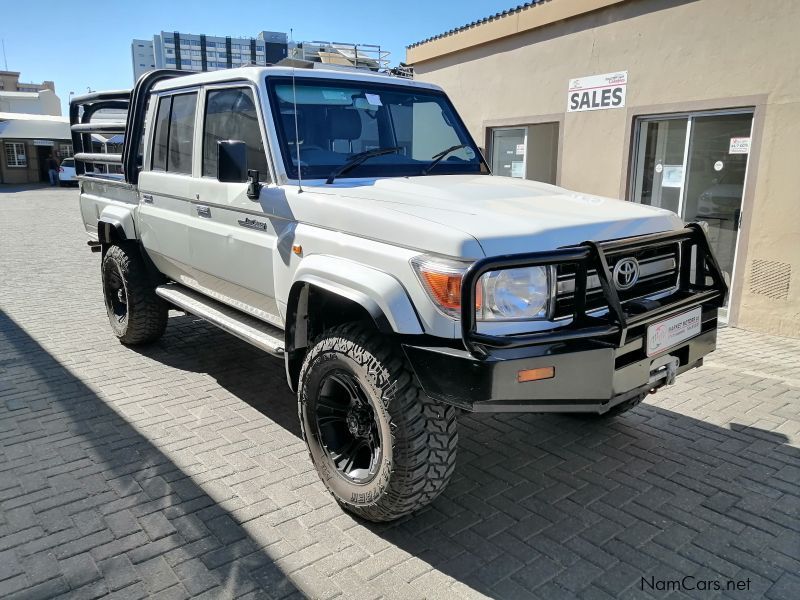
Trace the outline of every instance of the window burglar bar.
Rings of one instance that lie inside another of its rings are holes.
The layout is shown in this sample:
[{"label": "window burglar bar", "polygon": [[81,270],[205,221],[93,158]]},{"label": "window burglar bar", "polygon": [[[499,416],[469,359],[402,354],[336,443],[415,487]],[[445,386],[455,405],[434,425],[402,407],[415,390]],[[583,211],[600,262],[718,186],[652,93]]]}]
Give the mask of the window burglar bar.
[{"label": "window burglar bar", "polygon": [[9,142],[5,142],[5,149],[6,163],[8,167],[27,167],[27,158],[24,143]]}]

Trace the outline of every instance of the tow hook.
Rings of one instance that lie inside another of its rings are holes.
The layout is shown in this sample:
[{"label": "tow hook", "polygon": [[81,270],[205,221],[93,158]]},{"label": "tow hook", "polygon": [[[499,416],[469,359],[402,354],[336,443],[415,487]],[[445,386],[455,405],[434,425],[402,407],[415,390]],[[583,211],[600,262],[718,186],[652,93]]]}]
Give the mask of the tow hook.
[{"label": "tow hook", "polygon": [[[651,365],[649,381],[650,384],[660,383],[663,385],[671,385],[675,383],[680,362],[677,357],[667,355],[653,361]],[[656,387],[650,389],[650,393],[655,393]]]}]

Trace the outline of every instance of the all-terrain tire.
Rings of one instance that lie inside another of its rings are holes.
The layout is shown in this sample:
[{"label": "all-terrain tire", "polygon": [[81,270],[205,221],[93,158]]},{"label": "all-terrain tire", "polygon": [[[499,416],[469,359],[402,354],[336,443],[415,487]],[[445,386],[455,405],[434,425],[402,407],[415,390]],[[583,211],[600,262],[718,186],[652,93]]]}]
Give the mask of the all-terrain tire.
[{"label": "all-terrain tire", "polygon": [[168,304],[156,295],[154,286],[147,272],[143,259],[137,246],[131,243],[122,243],[110,245],[104,255],[101,266],[103,290],[107,312],[112,329],[121,343],[128,345],[151,343],[161,337],[166,328],[168,315]]},{"label": "all-terrain tire", "polygon": [[[301,368],[298,395],[301,430],[312,460],[322,480],[340,504],[349,511],[365,519],[377,522],[394,520],[426,506],[444,490],[455,468],[457,441],[456,409],[429,398],[419,385],[400,347],[365,324],[351,323],[332,328],[320,336],[308,353]],[[370,420],[382,447],[371,455],[372,464],[365,481],[356,482],[341,471],[334,458],[336,454],[325,442],[324,428],[331,425],[319,425],[327,418],[318,412],[330,402],[330,397],[321,394],[329,380],[346,378],[360,386],[361,401],[371,407]]]}]

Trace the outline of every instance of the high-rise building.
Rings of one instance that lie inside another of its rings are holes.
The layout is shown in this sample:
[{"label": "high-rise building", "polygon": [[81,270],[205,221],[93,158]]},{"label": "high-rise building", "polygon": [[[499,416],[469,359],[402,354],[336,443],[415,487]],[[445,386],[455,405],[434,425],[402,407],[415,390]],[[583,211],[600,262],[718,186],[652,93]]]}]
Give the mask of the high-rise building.
[{"label": "high-rise building", "polygon": [[154,69],[155,65],[154,44],[153,40],[138,39],[134,39],[131,45],[132,61],[134,80],[138,80],[140,76],[146,72]]},{"label": "high-rise building", "polygon": [[287,33],[263,31],[255,38],[226,37],[163,31],[150,40],[134,39],[131,44],[133,73],[135,80],[147,71],[157,68],[166,68],[190,71],[207,71],[244,66],[252,64],[265,66],[276,63],[287,56],[288,38]]}]

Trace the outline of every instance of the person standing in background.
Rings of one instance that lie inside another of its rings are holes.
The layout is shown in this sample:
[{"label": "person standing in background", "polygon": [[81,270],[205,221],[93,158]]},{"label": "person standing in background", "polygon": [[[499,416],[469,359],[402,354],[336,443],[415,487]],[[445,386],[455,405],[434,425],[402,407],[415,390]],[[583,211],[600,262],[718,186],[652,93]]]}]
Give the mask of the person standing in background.
[{"label": "person standing in background", "polygon": [[58,171],[59,167],[58,163],[52,154],[48,156],[47,163],[48,172],[51,186],[58,186]]}]

